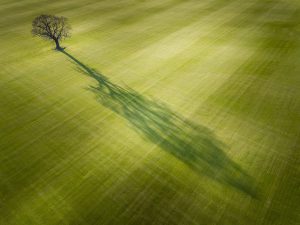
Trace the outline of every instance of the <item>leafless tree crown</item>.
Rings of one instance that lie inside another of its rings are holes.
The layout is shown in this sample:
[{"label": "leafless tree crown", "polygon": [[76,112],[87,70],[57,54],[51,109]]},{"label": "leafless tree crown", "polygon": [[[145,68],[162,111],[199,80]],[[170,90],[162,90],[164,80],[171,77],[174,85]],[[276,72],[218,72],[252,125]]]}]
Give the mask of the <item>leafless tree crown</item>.
[{"label": "leafless tree crown", "polygon": [[55,41],[61,40],[65,38],[70,37],[70,30],[71,28],[69,24],[67,18],[61,16],[61,17],[56,16],[52,15],[40,15],[33,20],[32,25],[32,34],[43,38],[57,40]]}]

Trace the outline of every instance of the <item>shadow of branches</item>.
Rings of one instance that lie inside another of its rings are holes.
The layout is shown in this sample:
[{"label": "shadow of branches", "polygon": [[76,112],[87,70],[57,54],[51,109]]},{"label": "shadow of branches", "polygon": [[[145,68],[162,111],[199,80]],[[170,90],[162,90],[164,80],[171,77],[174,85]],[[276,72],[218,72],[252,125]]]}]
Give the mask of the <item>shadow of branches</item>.
[{"label": "shadow of branches", "polygon": [[197,173],[208,177],[220,183],[228,185],[254,198],[258,198],[258,192],[251,177],[237,164],[228,157],[223,150],[226,146],[216,138],[212,131],[203,126],[196,124],[176,113],[162,103],[152,99],[145,97],[134,90],[130,88],[124,88],[109,81],[105,76],[93,69],[87,66],[64,50],[60,51],[70,58],[77,66],[78,70],[97,81],[97,86],[92,86],[88,88],[95,93],[102,105],[110,109],[124,118],[130,123],[139,134],[158,146],[184,163]]}]

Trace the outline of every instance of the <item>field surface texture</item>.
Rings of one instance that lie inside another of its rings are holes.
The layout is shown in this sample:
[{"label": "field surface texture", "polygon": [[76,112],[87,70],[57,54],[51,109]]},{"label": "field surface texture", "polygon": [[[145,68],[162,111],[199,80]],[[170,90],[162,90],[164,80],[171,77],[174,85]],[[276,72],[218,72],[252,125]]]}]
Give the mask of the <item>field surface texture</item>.
[{"label": "field surface texture", "polygon": [[[0,225],[300,225],[300,0],[129,0],[0,0],[0,164]],[[31,36],[31,23],[34,18],[43,13],[68,17],[72,27],[72,37],[62,43],[65,51],[54,51],[55,43]]]}]

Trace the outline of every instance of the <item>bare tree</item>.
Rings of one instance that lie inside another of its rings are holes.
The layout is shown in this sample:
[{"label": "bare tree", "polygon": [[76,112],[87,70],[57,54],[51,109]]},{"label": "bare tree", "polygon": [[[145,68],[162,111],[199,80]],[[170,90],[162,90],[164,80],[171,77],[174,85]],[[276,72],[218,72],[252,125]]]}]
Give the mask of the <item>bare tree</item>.
[{"label": "bare tree", "polygon": [[47,39],[52,40],[55,42],[57,51],[58,50],[62,50],[62,49],[59,42],[64,39],[70,37],[70,33],[71,27],[68,23],[68,19],[64,17],[60,17],[52,15],[40,15],[33,20],[32,25],[32,33],[34,36],[38,36]]}]

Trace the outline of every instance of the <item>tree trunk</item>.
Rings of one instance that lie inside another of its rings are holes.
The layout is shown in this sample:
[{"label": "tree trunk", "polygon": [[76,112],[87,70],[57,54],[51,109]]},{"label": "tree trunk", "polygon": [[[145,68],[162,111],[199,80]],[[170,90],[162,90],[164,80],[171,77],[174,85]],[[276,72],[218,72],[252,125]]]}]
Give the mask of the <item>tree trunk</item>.
[{"label": "tree trunk", "polygon": [[54,40],[56,44],[56,50],[62,50],[62,48],[60,46],[58,39],[54,39]]}]

